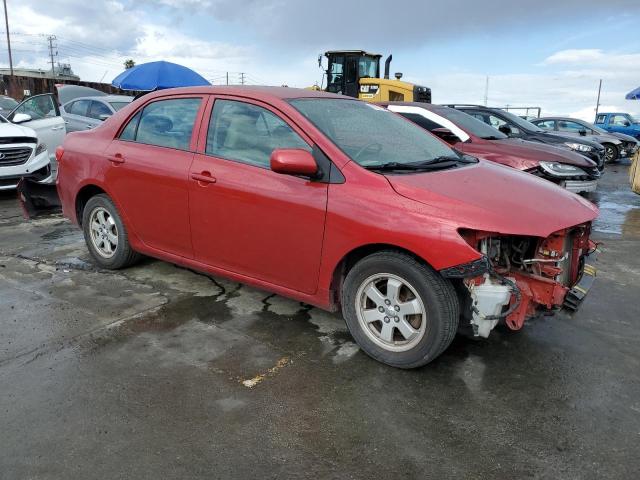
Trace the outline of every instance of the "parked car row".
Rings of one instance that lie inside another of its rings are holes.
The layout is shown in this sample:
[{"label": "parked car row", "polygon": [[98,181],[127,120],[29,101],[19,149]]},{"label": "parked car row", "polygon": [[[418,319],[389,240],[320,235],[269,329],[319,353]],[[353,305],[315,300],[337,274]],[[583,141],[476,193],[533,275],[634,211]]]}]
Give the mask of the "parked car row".
[{"label": "parked car row", "polygon": [[[446,141],[460,151],[477,157],[486,159],[542,177],[576,193],[592,191],[596,189],[597,181],[601,174],[597,164],[590,159],[569,149],[562,149],[548,144],[522,140],[521,138],[511,138],[506,134],[478,119],[476,115],[469,115],[463,111],[448,107],[421,103],[412,103],[396,102],[383,105],[390,110],[398,113]],[[493,119],[493,113],[487,113],[487,118]]]},{"label": "parked car row", "polygon": [[[420,104],[373,105],[345,96],[309,90],[269,87],[197,87],[151,92],[119,110],[97,128],[68,134],[56,155],[59,164],[58,191],[65,215],[82,228],[88,249],[99,267],[117,269],[131,265],[144,254],[194,269],[235,279],[332,311],[341,310],[354,340],[373,358],[396,367],[413,368],[429,362],[446,350],[461,323],[486,338],[499,321],[516,331],[532,316],[562,308],[577,309],[596,276],[592,263],[597,248],[588,236],[598,210],[591,202],[554,184],[541,176],[570,188],[569,181],[588,182],[599,175],[602,164],[599,145],[576,137],[561,138],[506,118],[503,124],[541,139],[532,144],[511,137],[459,110]],[[475,110],[502,119],[500,111]]]}]

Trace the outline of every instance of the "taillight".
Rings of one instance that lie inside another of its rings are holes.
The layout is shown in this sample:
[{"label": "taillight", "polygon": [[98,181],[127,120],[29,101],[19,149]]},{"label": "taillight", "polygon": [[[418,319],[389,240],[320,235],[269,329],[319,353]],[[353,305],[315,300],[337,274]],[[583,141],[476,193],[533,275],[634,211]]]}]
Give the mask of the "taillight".
[{"label": "taillight", "polygon": [[60,162],[62,158],[64,153],[64,149],[62,146],[58,146],[56,149],[55,153],[55,157],[58,162]]}]

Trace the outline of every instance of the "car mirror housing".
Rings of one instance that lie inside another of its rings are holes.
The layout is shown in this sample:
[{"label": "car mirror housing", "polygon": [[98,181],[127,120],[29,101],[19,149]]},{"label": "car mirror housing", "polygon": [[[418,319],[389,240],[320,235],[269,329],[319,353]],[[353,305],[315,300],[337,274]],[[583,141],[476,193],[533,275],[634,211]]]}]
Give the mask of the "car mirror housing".
[{"label": "car mirror housing", "polygon": [[585,129],[580,129],[578,132],[580,136],[586,136],[587,134],[587,130]]},{"label": "car mirror housing", "polygon": [[32,120],[32,117],[30,115],[22,113],[15,113],[13,117],[12,122],[16,124],[23,123],[27,122]]},{"label": "car mirror housing", "polygon": [[300,149],[275,149],[270,156],[270,162],[271,170],[277,173],[292,175],[300,175],[310,177],[316,176],[318,172],[318,167],[316,162],[312,155],[309,151]]},{"label": "car mirror housing", "polygon": [[454,144],[459,142],[462,140],[448,128],[440,127],[442,128],[436,128],[430,131],[435,135],[450,144]]}]

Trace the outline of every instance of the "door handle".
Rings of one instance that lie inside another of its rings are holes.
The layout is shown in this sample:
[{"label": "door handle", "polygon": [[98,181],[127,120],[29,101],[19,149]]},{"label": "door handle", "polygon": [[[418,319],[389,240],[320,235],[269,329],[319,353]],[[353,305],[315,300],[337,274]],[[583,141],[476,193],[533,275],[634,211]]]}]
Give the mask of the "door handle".
[{"label": "door handle", "polygon": [[51,128],[52,131],[56,131],[61,130],[65,127],[62,125],[58,126],[56,126]]},{"label": "door handle", "polygon": [[107,159],[113,164],[121,164],[125,162],[125,160],[123,156],[119,153],[116,153],[116,154],[112,156],[108,156]]},{"label": "door handle", "polygon": [[193,173],[191,174],[191,178],[199,182],[207,184],[216,182],[216,178],[212,176],[210,172],[206,171],[204,171],[200,173]]}]

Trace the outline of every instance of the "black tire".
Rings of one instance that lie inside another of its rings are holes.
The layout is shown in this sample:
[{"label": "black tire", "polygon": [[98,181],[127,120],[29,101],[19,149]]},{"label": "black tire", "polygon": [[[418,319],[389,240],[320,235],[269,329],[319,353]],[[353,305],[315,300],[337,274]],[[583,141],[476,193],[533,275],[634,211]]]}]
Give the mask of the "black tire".
[{"label": "black tire", "polygon": [[[131,248],[128,238],[127,232],[115,205],[106,194],[99,194],[89,199],[83,209],[82,224],[84,236],[88,249],[96,263],[102,268],[115,270],[127,267],[137,262],[141,256]],[[91,237],[91,229],[90,220],[94,211],[98,209],[104,209],[112,218],[115,224],[117,231],[117,244],[111,257],[107,258],[101,254]]]},{"label": "black tire", "polygon": [[605,163],[613,163],[619,160],[619,152],[618,148],[614,145],[609,143],[604,143],[603,145],[605,149]]},{"label": "black tire", "polygon": [[[383,251],[368,256],[359,261],[348,273],[343,284],[342,293],[342,309],[345,320],[352,336],[363,351],[376,360],[394,367],[408,369],[423,366],[438,357],[451,343],[456,333],[459,320],[459,302],[453,285],[429,266],[404,253],[393,251]],[[406,351],[392,351],[379,345],[369,338],[369,333],[365,332],[358,318],[357,310],[359,302],[358,291],[364,283],[373,276],[384,273],[392,274],[409,282],[420,297],[424,306],[426,323],[425,332],[420,341]]]}]

